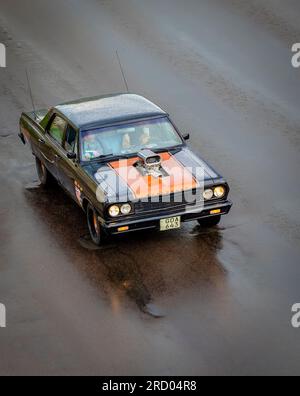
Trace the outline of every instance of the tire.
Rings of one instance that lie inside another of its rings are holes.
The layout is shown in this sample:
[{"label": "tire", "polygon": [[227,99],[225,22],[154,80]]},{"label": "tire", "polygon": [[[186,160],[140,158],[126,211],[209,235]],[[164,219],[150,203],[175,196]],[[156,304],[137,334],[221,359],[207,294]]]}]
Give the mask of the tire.
[{"label": "tire", "polygon": [[206,228],[211,228],[216,226],[220,223],[221,219],[221,216],[215,216],[213,217],[206,218],[202,219],[199,219],[198,222],[199,223],[201,227]]},{"label": "tire", "polygon": [[43,163],[37,158],[36,159],[36,166],[37,172],[40,182],[42,186],[47,186],[51,184],[52,178],[49,172]]},{"label": "tire", "polygon": [[105,239],[104,231],[98,219],[98,214],[97,212],[91,204],[88,204],[86,213],[87,217],[87,222],[89,230],[90,235],[92,240],[95,245],[99,246],[103,245],[103,243]]}]

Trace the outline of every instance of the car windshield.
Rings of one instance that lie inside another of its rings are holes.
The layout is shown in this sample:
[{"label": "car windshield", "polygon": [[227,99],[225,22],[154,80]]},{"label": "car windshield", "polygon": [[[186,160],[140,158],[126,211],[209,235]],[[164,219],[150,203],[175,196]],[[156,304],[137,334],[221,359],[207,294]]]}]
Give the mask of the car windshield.
[{"label": "car windshield", "polygon": [[112,126],[88,131],[81,132],[81,157],[82,161],[88,161],[99,158],[104,158],[107,156],[118,156],[129,155],[137,153],[143,149],[147,149],[158,150],[182,145],[182,141],[179,135],[167,117],[164,118],[145,120],[128,124]]}]

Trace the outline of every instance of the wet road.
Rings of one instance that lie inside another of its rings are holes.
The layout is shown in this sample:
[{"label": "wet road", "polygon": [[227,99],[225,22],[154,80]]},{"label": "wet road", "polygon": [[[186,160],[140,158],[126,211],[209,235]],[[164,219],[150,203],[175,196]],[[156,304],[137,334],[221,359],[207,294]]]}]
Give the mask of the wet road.
[{"label": "wet road", "polygon": [[[300,374],[300,331],[291,327],[291,306],[300,301],[299,230],[299,189],[300,71],[291,67],[291,44],[300,41],[300,4],[295,0],[253,0],[242,2],[235,0],[71,0],[59,1],[23,0],[0,0],[0,40],[8,48],[8,67],[0,70],[0,301],[7,307],[7,329],[0,329],[0,374],[74,374],[165,375]],[[48,192],[38,188],[33,156],[20,143],[17,137],[20,112],[32,109],[26,83],[25,69],[29,69],[36,105],[39,109],[69,99],[125,90],[115,54],[116,49],[120,53],[131,91],[145,95],[169,111],[182,131],[192,133],[191,145],[229,180],[234,208],[218,229],[205,232],[193,224],[185,225],[180,232],[140,234],[114,240],[102,250],[93,250],[84,238],[87,232],[84,215],[57,187]],[[165,317],[157,319],[145,312],[147,305],[152,313],[161,313]]]}]

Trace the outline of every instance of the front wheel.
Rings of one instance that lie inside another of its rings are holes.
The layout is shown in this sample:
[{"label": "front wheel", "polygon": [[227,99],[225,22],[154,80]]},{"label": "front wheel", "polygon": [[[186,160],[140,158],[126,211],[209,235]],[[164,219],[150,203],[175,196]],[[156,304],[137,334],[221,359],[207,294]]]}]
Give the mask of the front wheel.
[{"label": "front wheel", "polygon": [[98,246],[102,245],[104,241],[104,232],[102,227],[99,221],[97,212],[91,204],[89,204],[87,208],[87,221],[90,235],[93,242],[95,244]]},{"label": "front wheel", "polygon": [[199,223],[201,227],[206,228],[211,228],[216,226],[220,223],[221,219],[221,216],[215,216],[213,217],[206,218],[202,219],[199,219],[198,222]]}]

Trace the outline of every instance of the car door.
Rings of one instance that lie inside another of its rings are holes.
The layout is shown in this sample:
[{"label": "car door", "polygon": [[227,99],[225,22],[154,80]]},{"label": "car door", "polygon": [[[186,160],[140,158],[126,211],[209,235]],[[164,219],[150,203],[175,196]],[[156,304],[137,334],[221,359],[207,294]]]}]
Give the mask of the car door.
[{"label": "car door", "polygon": [[42,159],[45,165],[52,175],[59,181],[59,176],[57,166],[57,159],[61,157],[62,146],[64,139],[67,123],[60,115],[54,114],[48,124],[44,138],[39,140],[39,146],[41,154]]},{"label": "car door", "polygon": [[59,181],[63,187],[74,199],[78,201],[77,184],[75,183],[78,170],[78,131],[69,124],[67,124],[64,141],[63,142],[61,155],[57,159],[57,165]]}]

